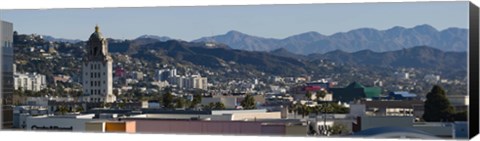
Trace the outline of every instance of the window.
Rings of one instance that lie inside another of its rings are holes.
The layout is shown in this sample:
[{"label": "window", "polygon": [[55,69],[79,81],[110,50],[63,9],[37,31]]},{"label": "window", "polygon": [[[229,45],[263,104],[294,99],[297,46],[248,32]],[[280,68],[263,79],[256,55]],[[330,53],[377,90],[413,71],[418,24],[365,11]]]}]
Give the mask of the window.
[{"label": "window", "polygon": [[95,94],[94,93],[93,88],[91,91],[91,95]]},{"label": "window", "polygon": [[90,64],[92,71],[94,69],[93,64]]}]

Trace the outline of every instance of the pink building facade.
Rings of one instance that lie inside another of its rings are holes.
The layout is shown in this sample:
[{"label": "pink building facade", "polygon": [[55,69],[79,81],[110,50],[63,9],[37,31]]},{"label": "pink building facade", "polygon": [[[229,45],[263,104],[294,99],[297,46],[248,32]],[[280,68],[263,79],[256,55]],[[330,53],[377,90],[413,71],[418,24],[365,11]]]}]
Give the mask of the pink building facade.
[{"label": "pink building facade", "polygon": [[288,135],[287,130],[288,126],[285,124],[267,124],[263,122],[249,121],[213,121],[191,120],[176,120],[154,119],[123,119],[126,120],[134,120],[136,123],[136,133],[167,133],[178,134],[211,134],[234,135],[277,135],[279,136]]}]

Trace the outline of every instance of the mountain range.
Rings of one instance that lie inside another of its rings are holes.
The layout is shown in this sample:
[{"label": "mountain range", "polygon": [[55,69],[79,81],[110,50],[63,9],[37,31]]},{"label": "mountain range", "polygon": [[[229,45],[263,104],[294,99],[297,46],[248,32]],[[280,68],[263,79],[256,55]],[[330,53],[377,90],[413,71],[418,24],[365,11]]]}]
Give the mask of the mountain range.
[{"label": "mountain range", "polygon": [[408,48],[395,51],[380,52],[376,52],[369,50],[364,50],[351,53],[339,50],[332,51],[324,54],[312,54],[307,57],[312,60],[319,59],[327,59],[338,63],[342,63],[347,64],[351,66],[358,64],[372,66],[416,68],[420,68],[438,70],[442,70],[467,69],[467,52],[445,52],[439,49],[434,48],[425,46],[415,46],[417,47]]},{"label": "mountain range", "polygon": [[[361,28],[345,32],[340,32],[327,36],[314,31],[307,32],[295,35],[282,39],[268,38],[250,35],[234,30],[227,32],[226,34],[199,38],[191,42],[207,42],[228,45],[230,48],[251,51],[263,51],[270,52],[279,49],[284,49],[292,53],[297,54],[306,55],[314,53],[326,53],[331,51],[340,50],[348,52],[354,52],[368,49],[377,52],[381,52],[399,50],[416,46],[430,46],[445,51],[453,51],[460,52],[467,51],[468,45],[467,41],[468,35],[468,29],[451,27],[440,31],[427,24],[423,24],[410,28],[396,26],[386,30],[381,30],[370,28]],[[132,40],[157,41],[180,40],[182,39],[173,39],[167,36],[147,35],[142,35]],[[58,38],[54,38],[45,34],[44,39],[48,41],[55,41],[75,43],[80,42],[80,40],[74,40]]]},{"label": "mountain range", "polygon": [[60,42],[73,43],[77,43],[82,41],[83,40],[73,39],[68,39],[60,38],[56,38],[52,36],[46,35],[42,35],[43,39],[47,41],[56,42]]},{"label": "mountain range", "polygon": [[231,48],[252,51],[272,51],[278,49],[283,48],[293,53],[307,55],[313,53],[324,53],[336,50],[340,50],[348,52],[354,52],[369,49],[378,52],[392,51],[417,46],[430,46],[445,51],[467,51],[467,45],[468,29],[458,28],[448,28],[440,31],[429,25],[424,24],[410,28],[406,28],[398,26],[385,30],[379,30],[371,28],[362,28],[353,30],[346,32],[339,32],[329,36],[321,34],[317,32],[308,32],[292,36],[282,39],[267,38],[249,35],[238,31],[230,31],[223,35],[211,36],[193,40],[193,42],[216,42],[228,44]]},{"label": "mountain range", "polygon": [[203,43],[174,40],[143,43],[143,40],[125,41],[120,47],[118,43],[110,43],[109,48],[110,52],[115,52],[129,54],[136,58],[143,59],[155,62],[176,63],[180,62],[217,69],[229,66],[233,66],[238,69],[248,69],[262,71],[268,73],[280,75],[306,73],[307,71],[313,71],[319,69],[317,65],[319,60],[325,60],[350,66],[363,66],[379,68],[396,68],[400,67],[405,68],[418,68],[439,71],[447,73],[453,72],[465,71],[467,66],[467,52],[463,51],[461,52],[445,51],[435,48],[427,46],[417,46],[393,51],[377,52],[370,50],[364,50],[353,52],[348,52],[340,50],[336,50],[325,53],[315,53],[308,55],[301,55],[293,53],[283,48],[277,49],[269,52],[257,51],[248,51],[236,49],[232,49],[225,45],[221,44],[216,45],[217,47],[212,47],[207,44]]},{"label": "mountain range", "polygon": [[[361,68],[370,72],[374,71],[377,72],[392,68],[415,68],[437,72],[442,72],[442,77],[445,74],[452,76],[457,76],[462,74],[466,74],[467,62],[467,51],[444,51],[440,49],[428,46],[417,46],[391,51],[386,51],[380,52],[367,49],[353,52],[349,52],[338,49],[324,53],[313,53],[309,55],[301,55],[293,53],[284,48],[280,48],[272,51],[250,51],[233,49],[227,45],[219,43],[191,42],[177,40],[159,41],[158,39],[146,38],[139,38],[134,40],[120,40],[108,39],[109,47],[109,51],[116,56],[127,55],[137,59],[143,60],[150,65],[161,64],[165,64],[189,66],[185,68],[193,68],[200,69],[209,68],[213,70],[228,70],[232,71],[237,70],[243,72],[259,74],[263,73],[274,75],[282,75],[286,76],[290,75],[315,74],[319,75],[336,73],[340,71],[347,72],[350,70]],[[24,40],[29,35],[18,35],[14,37],[14,43],[16,46],[16,51],[25,51],[24,47],[49,43],[43,40]],[[85,50],[81,47],[86,45],[84,41],[68,46],[60,43],[57,50],[64,53],[75,53],[74,56],[81,57]]]}]

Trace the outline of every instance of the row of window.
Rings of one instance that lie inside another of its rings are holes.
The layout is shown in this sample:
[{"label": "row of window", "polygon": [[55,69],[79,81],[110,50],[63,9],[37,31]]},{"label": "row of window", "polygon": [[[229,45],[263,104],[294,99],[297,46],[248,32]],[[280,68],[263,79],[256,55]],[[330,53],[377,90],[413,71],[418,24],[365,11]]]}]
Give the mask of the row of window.
[{"label": "row of window", "polygon": [[103,101],[103,99],[101,98],[90,98],[90,101],[95,102],[95,101],[100,102],[98,101]]},{"label": "row of window", "polygon": [[[99,72],[93,72],[90,74],[90,78],[100,78],[101,77],[101,73]],[[106,74],[104,71],[103,75],[105,76]],[[84,73],[87,75],[88,75],[88,73]]]},{"label": "row of window", "polygon": [[[101,81],[91,81],[90,85],[91,83],[91,87],[97,86],[101,86]],[[103,84],[106,84],[106,81],[103,81]],[[88,81],[85,82],[88,84]]]},{"label": "row of window", "polygon": [[[91,89],[91,95],[98,95],[102,94],[100,89]],[[107,90],[103,90],[103,93],[107,92],[105,91]]]},{"label": "row of window", "polygon": [[[100,68],[100,64],[90,64],[91,70],[95,70],[95,69],[99,70]],[[103,64],[103,67],[105,67],[105,64]]]},{"label": "row of window", "polygon": [[8,41],[4,41],[4,46],[2,47],[12,47],[12,43]]}]

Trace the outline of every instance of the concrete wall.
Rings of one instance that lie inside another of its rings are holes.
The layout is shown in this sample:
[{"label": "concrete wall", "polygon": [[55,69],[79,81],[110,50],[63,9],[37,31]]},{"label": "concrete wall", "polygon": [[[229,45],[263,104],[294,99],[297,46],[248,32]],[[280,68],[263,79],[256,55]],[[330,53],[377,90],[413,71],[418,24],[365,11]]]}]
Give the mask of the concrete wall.
[{"label": "concrete wall", "polygon": [[220,102],[224,104],[226,109],[234,109],[237,104],[237,97],[231,96],[222,96],[218,97],[203,97],[201,103],[203,105],[208,105],[209,103],[213,103]]},{"label": "concrete wall", "polygon": [[406,117],[388,116],[362,116],[361,119],[361,130],[365,130],[371,128],[382,127],[386,126],[401,127],[406,127],[410,128],[413,126],[414,118],[415,117]]},{"label": "concrete wall", "polygon": [[[26,129],[29,130],[56,130],[54,129],[39,129],[43,127],[48,128],[52,127],[53,128],[57,127],[60,128],[66,128],[63,130],[70,131],[76,131],[81,132],[86,131],[85,125],[87,125],[85,123],[92,121],[98,121],[94,119],[88,119],[68,118],[59,118],[39,117],[28,117],[26,120]],[[31,129],[35,127],[37,127],[37,129]],[[67,128],[72,128],[70,129],[65,129]]]},{"label": "concrete wall", "polygon": [[462,95],[447,95],[447,97],[452,105],[457,106],[463,106],[467,105],[468,107],[469,103],[469,96],[467,95],[468,96]]},{"label": "concrete wall", "polygon": [[213,120],[226,121],[231,121],[233,116],[232,114],[214,115],[206,115],[188,114],[145,114],[141,115],[136,115],[132,117],[135,118],[146,118],[165,119],[188,119],[197,118]]},{"label": "concrete wall", "polygon": [[127,133],[135,133],[136,131],[136,126],[135,121],[92,121],[94,122],[89,122],[85,123],[85,131],[90,132],[108,132]]},{"label": "concrete wall", "polygon": [[125,132],[128,133],[136,133],[136,122],[134,121],[127,121],[129,122],[125,122],[125,127],[126,125]]},{"label": "concrete wall", "polygon": [[349,114],[353,116],[361,116],[365,115],[366,109],[366,105],[364,104],[350,104],[350,107]]},{"label": "concrete wall", "polygon": [[263,125],[261,126],[262,130],[262,135],[284,135],[286,130],[286,126],[281,124],[272,124],[270,125],[266,124],[268,125]]},{"label": "concrete wall", "polygon": [[281,112],[269,112],[267,113],[234,113],[233,115],[233,119],[231,120],[247,120],[264,119],[281,119]]},{"label": "concrete wall", "polygon": [[306,136],[307,132],[307,127],[302,125],[294,125],[290,126],[286,126],[285,135],[286,136]]},{"label": "concrete wall", "polygon": [[105,123],[103,122],[88,122],[86,123],[85,124],[85,131],[88,132],[105,132]]},{"label": "concrete wall", "polygon": [[413,125],[413,128],[423,131],[424,131],[433,135],[443,137],[452,137],[453,135],[454,128],[453,124],[445,123],[433,122],[430,122],[426,123],[417,123]]}]

